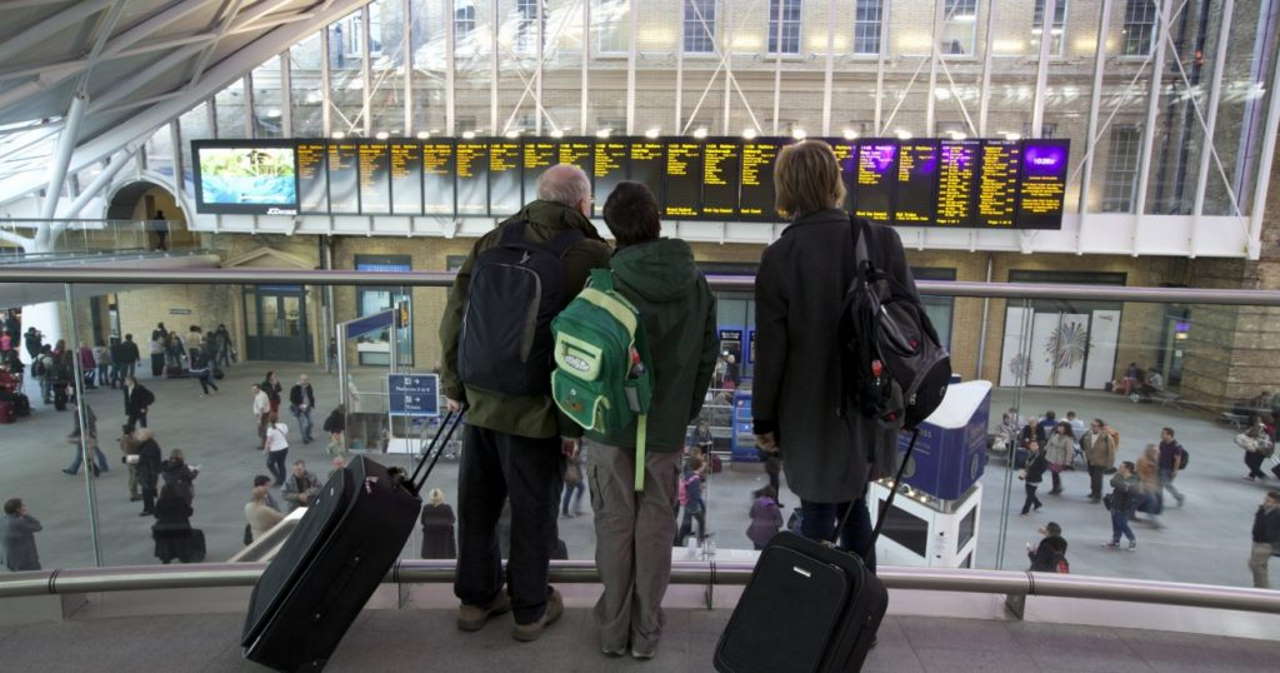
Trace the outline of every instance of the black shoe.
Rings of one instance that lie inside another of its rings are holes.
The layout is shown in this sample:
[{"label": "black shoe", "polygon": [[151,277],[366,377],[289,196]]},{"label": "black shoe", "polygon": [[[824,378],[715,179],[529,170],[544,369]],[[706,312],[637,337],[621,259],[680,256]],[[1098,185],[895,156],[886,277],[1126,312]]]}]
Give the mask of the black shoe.
[{"label": "black shoe", "polygon": [[150,516],[154,516],[154,511],[150,510],[144,510],[138,514],[141,517]]},{"label": "black shoe", "polygon": [[74,476],[78,473],[75,471],[68,469],[63,469],[62,472],[69,475]]},{"label": "black shoe", "polygon": [[130,497],[129,501],[132,502],[141,501],[143,497],[139,496],[130,496]]}]

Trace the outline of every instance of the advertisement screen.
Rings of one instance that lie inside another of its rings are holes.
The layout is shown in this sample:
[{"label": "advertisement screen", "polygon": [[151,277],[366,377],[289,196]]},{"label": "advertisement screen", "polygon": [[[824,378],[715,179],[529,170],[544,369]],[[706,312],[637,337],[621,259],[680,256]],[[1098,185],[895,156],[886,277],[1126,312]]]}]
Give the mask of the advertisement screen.
[{"label": "advertisement screen", "polygon": [[296,214],[298,206],[295,154],[292,142],[287,141],[273,146],[257,143],[234,146],[193,143],[196,165],[196,185],[199,212],[234,214]]}]

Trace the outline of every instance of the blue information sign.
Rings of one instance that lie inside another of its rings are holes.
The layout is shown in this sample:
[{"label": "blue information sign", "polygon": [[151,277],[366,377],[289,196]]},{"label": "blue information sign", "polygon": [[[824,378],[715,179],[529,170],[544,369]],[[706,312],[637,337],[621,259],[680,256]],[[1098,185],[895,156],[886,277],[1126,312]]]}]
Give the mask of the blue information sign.
[{"label": "blue information sign", "polygon": [[389,406],[389,415],[430,418],[439,416],[438,374],[388,374]]},{"label": "blue information sign", "polygon": [[756,445],[753,427],[752,405],[752,395],[751,391],[736,390],[734,394],[733,402],[732,423],[731,459],[735,462],[759,462],[759,456]]}]

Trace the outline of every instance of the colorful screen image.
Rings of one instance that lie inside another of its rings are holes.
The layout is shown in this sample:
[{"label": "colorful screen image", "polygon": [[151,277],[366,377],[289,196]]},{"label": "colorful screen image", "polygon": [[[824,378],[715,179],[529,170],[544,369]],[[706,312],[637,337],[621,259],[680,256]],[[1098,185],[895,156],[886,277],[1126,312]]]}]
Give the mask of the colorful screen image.
[{"label": "colorful screen image", "polygon": [[249,204],[294,207],[297,201],[294,149],[286,147],[201,147],[198,152],[202,201],[208,204]]}]

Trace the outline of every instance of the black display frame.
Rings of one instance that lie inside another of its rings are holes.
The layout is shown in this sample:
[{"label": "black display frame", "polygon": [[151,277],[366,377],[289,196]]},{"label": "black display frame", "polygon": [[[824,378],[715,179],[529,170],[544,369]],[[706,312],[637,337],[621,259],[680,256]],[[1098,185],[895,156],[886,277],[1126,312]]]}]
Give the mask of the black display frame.
[{"label": "black display frame", "polygon": [[[191,159],[197,212],[206,214],[289,215],[297,215],[300,199],[300,187],[298,183],[295,139],[202,139],[191,141]],[[288,204],[237,204],[209,203],[204,200],[203,180],[200,163],[200,150],[205,149],[232,149],[236,148],[253,149],[288,149],[293,151],[294,201]]]}]

